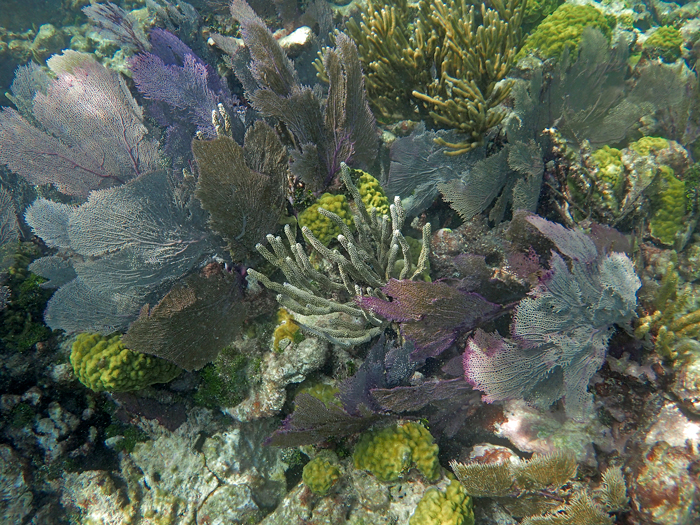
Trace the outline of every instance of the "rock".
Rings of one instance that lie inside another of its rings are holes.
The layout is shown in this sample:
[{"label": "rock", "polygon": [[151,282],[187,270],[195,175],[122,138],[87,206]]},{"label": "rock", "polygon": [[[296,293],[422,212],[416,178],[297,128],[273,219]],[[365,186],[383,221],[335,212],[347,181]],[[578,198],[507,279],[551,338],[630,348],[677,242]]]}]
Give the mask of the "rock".
[{"label": "rock", "polygon": [[0,523],[11,524],[21,524],[32,510],[33,496],[25,478],[22,460],[8,445],[0,445]]},{"label": "rock", "polygon": [[264,442],[277,426],[276,422],[269,420],[261,420],[250,423],[242,424],[230,430],[218,433],[206,439],[202,447],[202,452],[206,460],[206,465],[222,484],[248,487],[253,499],[260,507],[273,508],[281,501],[286,491],[285,469],[286,465],[282,462],[282,452],[280,448],[264,446]]},{"label": "rock", "polygon": [[694,514],[693,507],[699,495],[700,483],[696,466],[700,458],[691,446],[671,446],[663,440],[648,447],[640,458],[640,462],[630,482],[629,493],[633,507],[642,517],[645,523],[657,525],[689,525],[697,522],[698,516]]},{"label": "rock", "polygon": [[314,337],[308,337],[299,343],[288,346],[283,353],[271,352],[267,353],[263,360],[261,381],[250,393],[247,399],[235,407],[223,410],[236,419],[243,422],[271,416],[277,414],[282,408],[286,400],[286,387],[291,384],[303,382],[309,374],[319,369],[324,365],[328,351],[328,342]]},{"label": "rock", "polygon": [[302,26],[289,34],[279,39],[279,43],[290,58],[294,58],[310,47],[313,41],[314,37],[312,29],[306,26]]},{"label": "rock", "polygon": [[44,24],[39,27],[38,32],[32,43],[31,48],[35,58],[41,60],[48,58],[52,54],[60,52],[65,46],[65,37],[63,31],[50,24]]},{"label": "rock", "polygon": [[597,466],[596,454],[593,447],[594,443],[603,450],[610,451],[612,447],[612,440],[611,429],[603,425],[596,416],[593,409],[585,416],[585,420],[579,421],[568,419],[552,411],[540,411],[529,406],[523,401],[508,401],[504,407],[505,421],[496,425],[497,429],[496,435],[510,440],[513,445],[522,451],[546,454],[564,448],[571,450],[575,455],[578,462],[591,466]]}]

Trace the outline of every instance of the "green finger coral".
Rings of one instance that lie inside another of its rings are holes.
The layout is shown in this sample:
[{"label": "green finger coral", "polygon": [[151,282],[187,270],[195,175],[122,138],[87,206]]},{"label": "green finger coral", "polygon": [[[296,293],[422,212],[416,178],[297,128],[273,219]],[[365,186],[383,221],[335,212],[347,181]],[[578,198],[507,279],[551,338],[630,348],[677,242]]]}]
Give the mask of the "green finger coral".
[{"label": "green finger coral", "polygon": [[181,371],[177,366],[161,358],[135,352],[125,348],[121,340],[121,335],[106,337],[96,333],[80,333],[73,344],[70,359],[75,373],[81,383],[94,391],[103,391],[118,392],[138,390],[155,383],[163,383],[168,382],[178,376]]},{"label": "green finger coral", "polygon": [[660,58],[664,61],[670,63],[674,62],[681,57],[681,47],[683,43],[683,38],[679,30],[671,26],[660,26],[643,44],[643,51],[649,58]]},{"label": "green finger coral", "polygon": [[409,525],[474,525],[474,516],[472,506],[472,501],[461,484],[457,480],[452,480],[444,493],[436,488],[429,489],[420,501],[409,521]]},{"label": "green finger coral", "polygon": [[408,423],[373,431],[363,434],[356,446],[353,455],[354,464],[356,468],[368,471],[381,481],[394,481],[398,479],[414,466],[427,480],[435,480],[439,477],[440,469],[438,458],[438,446],[433,443],[433,439],[430,433],[423,425],[413,422]]},{"label": "green finger coral", "polygon": [[567,47],[574,51],[578,49],[584,29],[588,27],[593,27],[600,30],[610,41],[612,30],[609,20],[599,11],[590,5],[582,5],[564,4],[559,7],[538,26],[535,31],[528,36],[517,58],[522,58],[528,53],[532,53],[543,59],[559,57]]},{"label": "green finger coral", "polygon": [[322,496],[326,496],[340,478],[340,469],[336,461],[332,457],[318,456],[304,466],[302,473],[302,479],[304,483],[312,493]]},{"label": "green finger coral", "polygon": [[314,204],[299,214],[298,221],[300,227],[308,227],[311,232],[326,246],[340,234],[340,230],[330,219],[323,215],[317,211],[321,208],[336,214],[349,226],[353,225],[353,220],[347,200],[344,195],[333,195],[329,193],[323,193]]}]

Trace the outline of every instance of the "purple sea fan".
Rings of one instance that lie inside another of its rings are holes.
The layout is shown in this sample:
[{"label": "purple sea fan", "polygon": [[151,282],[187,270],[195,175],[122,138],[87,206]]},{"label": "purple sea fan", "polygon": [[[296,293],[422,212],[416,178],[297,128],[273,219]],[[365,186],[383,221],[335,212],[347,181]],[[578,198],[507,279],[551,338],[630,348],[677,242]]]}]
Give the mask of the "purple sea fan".
[{"label": "purple sea fan", "polygon": [[581,418],[590,404],[591,397],[587,390],[588,382],[604,362],[608,341],[616,325],[624,326],[633,318],[636,305],[636,292],[641,284],[628,257],[622,253],[599,254],[593,242],[581,231],[571,230],[532,215],[527,220],[554,243],[560,252],[571,258],[571,270],[559,254],[553,253],[550,262],[550,270],[526,299],[517,306],[511,329],[513,340],[509,341],[496,334],[477,333],[469,340],[464,356],[465,380],[486,393],[484,400],[488,402],[516,399],[523,399],[541,408],[546,408],[559,399],[564,398],[567,415]]},{"label": "purple sea fan", "polygon": [[137,89],[146,99],[166,104],[173,110],[175,119],[181,119],[193,125],[209,139],[216,136],[212,120],[212,112],[221,104],[231,112],[236,106],[236,98],[232,96],[225,83],[211,67],[205,63],[186,45],[174,35],[161,29],[154,29],[150,36],[154,51],[140,53],[130,59],[129,64]]},{"label": "purple sea fan", "polygon": [[402,335],[416,346],[410,358],[416,362],[422,362],[429,357],[436,357],[452,344],[460,332],[468,331],[493,318],[501,312],[501,307],[488,301],[476,293],[466,293],[442,281],[430,283],[426,282],[391,279],[382,290],[392,301],[371,297],[361,297],[356,300],[360,306],[378,315],[399,323]]},{"label": "purple sea fan", "polygon": [[11,108],[0,109],[0,161],[33,184],[52,184],[65,194],[87,196],[90,191],[124,183],[142,174],[159,169],[159,159],[156,141],[146,139],[147,130],[143,123],[142,111],[129,92],[122,78],[116,73],[105,68],[89,55],[68,50],[61,55],[55,55],[48,62],[49,67],[58,77],[50,81],[45,92],[39,91],[33,96],[32,115],[23,115]]}]

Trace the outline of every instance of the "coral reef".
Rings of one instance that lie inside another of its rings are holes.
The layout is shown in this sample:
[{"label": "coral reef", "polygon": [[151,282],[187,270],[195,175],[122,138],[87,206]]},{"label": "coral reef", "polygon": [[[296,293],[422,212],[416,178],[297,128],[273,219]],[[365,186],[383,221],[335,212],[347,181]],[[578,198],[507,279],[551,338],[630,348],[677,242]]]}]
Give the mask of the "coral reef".
[{"label": "coral reef", "polygon": [[124,346],[120,335],[105,337],[99,334],[81,333],[77,337],[72,347],[70,361],[77,376],[81,383],[94,391],[102,391],[121,392],[138,390],[155,383],[167,383],[179,375],[181,371],[176,365],[162,359],[134,352]]},{"label": "coral reef", "polygon": [[369,471],[378,479],[384,481],[395,481],[408,472],[412,468],[416,468],[427,481],[434,481],[440,474],[440,467],[437,456],[438,448],[428,430],[419,423],[409,422],[395,426],[368,432],[362,435],[353,452],[353,459],[355,468]]},{"label": "coral reef", "polygon": [[580,220],[586,215],[596,220],[618,224],[633,225],[639,221],[640,216],[647,215],[650,234],[661,244],[682,248],[688,241],[695,225],[694,195],[684,179],[690,167],[689,153],[677,142],[658,137],[644,137],[621,149],[605,146],[592,152],[585,145],[580,152],[580,160],[572,165],[568,172],[565,193],[574,207],[570,209],[572,218]]}]

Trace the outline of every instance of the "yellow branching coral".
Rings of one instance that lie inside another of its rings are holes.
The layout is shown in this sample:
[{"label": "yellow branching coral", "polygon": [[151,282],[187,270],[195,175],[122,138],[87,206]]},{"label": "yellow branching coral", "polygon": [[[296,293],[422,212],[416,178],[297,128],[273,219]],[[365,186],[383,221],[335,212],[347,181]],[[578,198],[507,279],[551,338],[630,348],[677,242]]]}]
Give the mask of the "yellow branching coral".
[{"label": "yellow branching coral", "polygon": [[420,0],[415,18],[406,0],[384,5],[369,0],[361,14],[362,22],[348,21],[348,31],[357,43],[366,74],[367,91],[375,113],[385,120],[432,118],[437,125],[460,130],[466,137],[457,143],[442,143],[455,150],[450,154],[465,153],[481,142],[486,131],[502,121],[504,114],[498,107],[510,93],[511,83],[504,80],[514,61],[520,40],[520,30],[525,4],[523,0],[493,0],[494,9],[483,6],[478,9],[464,0]]},{"label": "yellow branching coral", "polygon": [[506,5],[496,2],[497,10],[487,8],[483,3],[480,10],[462,0],[432,0],[429,18],[431,26],[445,32],[443,39],[435,54],[435,64],[439,73],[427,87],[427,91],[414,90],[412,94],[428,105],[430,117],[439,125],[459,130],[466,137],[458,143],[441,142],[455,151],[449,153],[455,155],[469,151],[480,144],[486,131],[501,122],[505,115],[504,110],[498,107],[510,93],[512,82],[504,80],[514,62],[519,42],[524,3],[517,0],[512,0]]},{"label": "yellow branching coral", "polygon": [[667,267],[649,310],[654,310],[647,315],[639,318],[636,324],[634,334],[638,338],[643,338],[649,334],[653,336],[656,352],[666,359],[675,360],[697,350],[700,346],[697,340],[700,335],[700,309],[693,308],[690,293],[680,291],[680,278],[676,269],[677,259],[675,253]]}]

